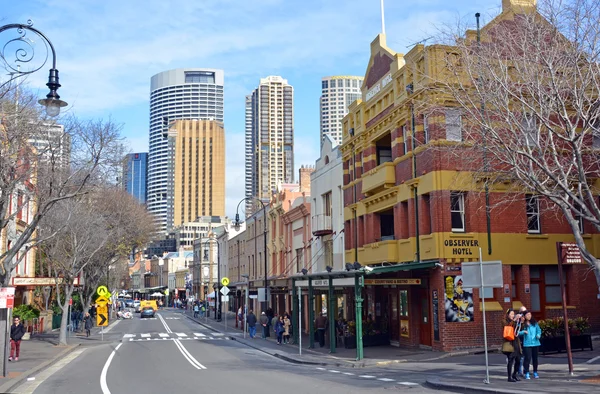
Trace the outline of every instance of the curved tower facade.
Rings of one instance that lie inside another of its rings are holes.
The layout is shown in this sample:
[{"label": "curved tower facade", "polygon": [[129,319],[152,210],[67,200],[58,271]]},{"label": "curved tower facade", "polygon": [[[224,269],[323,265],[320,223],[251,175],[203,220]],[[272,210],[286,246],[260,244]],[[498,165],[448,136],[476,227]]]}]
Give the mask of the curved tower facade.
[{"label": "curved tower facade", "polygon": [[163,232],[167,231],[169,157],[168,128],[171,121],[182,119],[212,120],[223,122],[224,115],[223,102],[224,74],[223,70],[198,68],[181,68],[162,72],[153,76],[151,80],[150,102],[149,156],[148,163],[147,204],[149,212],[153,214],[157,222],[159,231]]}]

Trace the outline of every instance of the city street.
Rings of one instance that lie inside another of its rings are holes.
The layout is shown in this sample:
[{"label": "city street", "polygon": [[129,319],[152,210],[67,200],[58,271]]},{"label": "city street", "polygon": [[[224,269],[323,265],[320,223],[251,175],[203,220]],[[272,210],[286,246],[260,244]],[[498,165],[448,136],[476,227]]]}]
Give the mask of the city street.
[{"label": "city street", "polygon": [[286,393],[306,393],[327,392],[334,393],[387,392],[391,390],[409,390],[413,393],[434,392],[420,385],[427,379],[425,375],[388,370],[337,369],[303,365],[295,365],[250,348],[191,321],[179,313],[163,310],[153,319],[140,319],[138,314],[131,320],[121,321],[105,335],[106,345],[81,347],[30,381],[26,382],[14,391],[21,393],[49,394],[58,392],[65,393],[115,394],[133,392],[160,393],[185,391],[263,393],[267,390],[282,390]]}]

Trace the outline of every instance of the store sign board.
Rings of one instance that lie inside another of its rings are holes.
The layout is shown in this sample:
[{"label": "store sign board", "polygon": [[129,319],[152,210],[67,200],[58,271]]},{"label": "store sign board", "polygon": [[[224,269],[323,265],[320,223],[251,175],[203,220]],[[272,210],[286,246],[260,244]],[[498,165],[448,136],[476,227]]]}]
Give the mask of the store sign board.
[{"label": "store sign board", "polygon": [[366,101],[368,101],[374,97],[376,95],[384,88],[393,81],[391,73],[388,73],[387,75],[383,77],[381,81],[375,84],[366,94]]},{"label": "store sign board", "polygon": [[460,258],[467,258],[475,256],[478,256],[478,248],[482,245],[480,245],[478,240],[474,239],[445,239],[444,242],[445,252],[447,257]]},{"label": "store sign board", "polygon": [[[53,286],[57,284],[62,284],[64,280],[63,278],[43,277],[12,277],[12,286]],[[79,279],[78,277],[74,279],[73,285],[78,286],[79,284]]]},{"label": "store sign board", "polygon": [[560,249],[560,256],[562,264],[570,265],[573,264],[585,264],[583,259],[579,248],[576,243],[559,242],[558,244]]},{"label": "store sign board", "polygon": [[365,285],[421,285],[421,279],[365,279]]}]

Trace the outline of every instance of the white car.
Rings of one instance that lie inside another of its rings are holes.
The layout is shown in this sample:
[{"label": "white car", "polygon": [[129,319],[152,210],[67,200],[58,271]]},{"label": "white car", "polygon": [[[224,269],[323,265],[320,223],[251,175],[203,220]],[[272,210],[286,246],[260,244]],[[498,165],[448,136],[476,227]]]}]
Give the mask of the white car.
[{"label": "white car", "polygon": [[138,300],[134,300],[133,303],[133,307],[136,313],[139,313],[140,311],[140,301]]}]

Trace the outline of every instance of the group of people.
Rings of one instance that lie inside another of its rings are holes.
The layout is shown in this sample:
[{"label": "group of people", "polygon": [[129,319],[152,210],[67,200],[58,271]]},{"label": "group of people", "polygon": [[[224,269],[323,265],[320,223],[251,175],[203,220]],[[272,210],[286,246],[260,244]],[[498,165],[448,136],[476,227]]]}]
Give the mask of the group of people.
[{"label": "group of people", "polygon": [[525,307],[521,307],[518,313],[511,308],[507,310],[503,324],[503,339],[502,352],[507,356],[507,368],[508,382],[516,382],[521,380],[521,377],[527,380],[531,379],[530,370],[531,363],[533,367],[533,379],[539,379],[538,368],[538,354],[542,332],[540,327],[530,311]]},{"label": "group of people", "polygon": [[84,314],[83,311],[77,310],[72,310],[71,315],[71,323],[72,331],[78,332],[84,329],[88,338],[94,325],[94,319],[96,312],[96,308],[92,305],[89,310],[89,311]]},{"label": "group of people", "polygon": [[206,304],[207,303],[196,300],[193,304],[193,314],[194,318],[203,317],[205,316],[206,310]]},{"label": "group of people", "polygon": [[[260,318],[257,318],[252,309],[249,311],[246,317],[246,322],[250,338],[256,338],[256,324],[259,323],[262,327],[262,338],[265,339],[270,336],[271,327],[276,335],[278,345],[289,344],[292,331],[292,327],[291,316],[286,312],[280,315],[273,313],[271,309],[266,312],[270,313],[261,312]],[[243,317],[241,307],[238,311],[238,319],[242,321]]]}]

